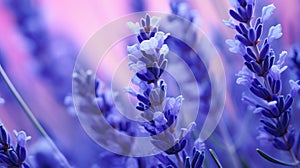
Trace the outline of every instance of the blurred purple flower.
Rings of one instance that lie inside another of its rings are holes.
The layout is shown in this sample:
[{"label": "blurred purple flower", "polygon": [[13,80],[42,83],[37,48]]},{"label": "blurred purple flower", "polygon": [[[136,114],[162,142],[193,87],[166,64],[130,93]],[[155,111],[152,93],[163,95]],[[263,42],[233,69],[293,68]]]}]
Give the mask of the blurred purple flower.
[{"label": "blurred purple flower", "polygon": [[56,34],[58,35],[51,36],[47,29],[37,5],[33,0],[23,0],[21,1],[5,1],[6,5],[12,12],[16,20],[17,27],[23,36],[26,43],[29,51],[36,62],[35,67],[38,75],[46,81],[52,88],[52,90],[55,95],[60,103],[62,103],[66,95],[71,92],[71,84],[72,78],[71,78],[75,60],[76,58],[78,49],[72,41],[68,38],[62,35]]},{"label": "blurred purple flower", "polygon": [[[170,6],[172,11],[172,15],[168,16],[161,24],[160,29],[165,32],[169,32],[170,34],[165,42],[168,46],[171,52],[169,55],[176,55],[172,57],[172,61],[176,60],[176,56],[177,56],[187,64],[192,72],[194,76],[193,77],[197,80],[198,88],[191,88],[190,91],[193,92],[193,89],[199,89],[200,94],[198,98],[196,95],[190,94],[191,95],[186,95],[185,99],[190,100],[195,100],[199,98],[202,100],[200,103],[199,113],[207,113],[210,105],[211,88],[207,70],[205,65],[201,59],[201,54],[207,54],[202,50],[201,45],[198,40],[198,33],[200,24],[200,20],[196,10],[193,10],[192,5],[188,1],[182,0],[170,0]],[[179,63],[174,63],[168,68],[173,68],[179,73],[183,73],[185,70],[185,68],[179,68],[180,61],[176,61]],[[203,123],[201,117],[197,118],[197,123]],[[197,102],[191,101],[185,103],[189,103],[192,104]],[[191,84],[188,82],[186,82],[186,86]],[[199,129],[201,128],[201,124],[198,124]],[[189,89],[189,87],[184,87],[184,89]],[[186,76],[182,75],[182,79]]]},{"label": "blurred purple flower", "polygon": [[[87,127],[92,130],[93,137],[103,143],[110,145],[115,145],[117,150],[121,152],[130,153],[130,150],[132,143],[133,138],[125,139],[116,138],[121,135],[117,133],[111,131],[110,126],[128,135],[134,135],[136,132],[131,122],[118,112],[113,103],[112,99],[112,95],[108,90],[104,88],[104,83],[96,78],[94,82],[93,73],[91,70],[84,71],[83,69],[79,71],[75,72],[73,76],[74,80],[74,88],[73,95],[74,101],[78,102],[78,108],[76,108],[78,116],[82,116],[85,127]],[[108,121],[109,125],[106,124]],[[116,144],[111,144],[115,142]]]},{"label": "blurred purple flower", "polygon": [[53,154],[55,153],[53,149],[45,139],[42,138],[40,139],[32,145],[30,146],[29,150],[31,154],[30,160],[30,164],[34,167],[36,168],[40,167],[55,168],[63,168],[63,164],[59,162],[61,161],[60,160],[57,155]]},{"label": "blurred purple flower", "polygon": [[291,93],[292,97],[294,97],[299,94],[300,96],[300,80],[295,81],[293,80],[289,80],[289,82],[291,89]]}]

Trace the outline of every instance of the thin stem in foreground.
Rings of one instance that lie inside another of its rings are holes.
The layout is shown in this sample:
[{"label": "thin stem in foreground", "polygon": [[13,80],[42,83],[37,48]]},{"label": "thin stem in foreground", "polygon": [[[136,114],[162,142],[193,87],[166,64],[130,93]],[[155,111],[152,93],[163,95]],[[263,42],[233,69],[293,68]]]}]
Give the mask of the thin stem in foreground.
[{"label": "thin stem in foreground", "polygon": [[174,154],[176,155],[176,157],[178,164],[180,168],[184,168],[183,162],[182,161],[178,153]]},{"label": "thin stem in foreground", "polygon": [[58,155],[61,162],[62,163],[63,163],[65,167],[71,167],[67,160],[59,150],[55,144],[47,133],[43,128],[34,115],[19,93],[14,86],[11,81],[2,67],[1,63],[0,66],[0,73],[6,84],[11,92],[14,96],[25,113],[26,115],[39,133],[40,133],[42,137],[46,139],[47,141],[51,146],[56,154]]}]

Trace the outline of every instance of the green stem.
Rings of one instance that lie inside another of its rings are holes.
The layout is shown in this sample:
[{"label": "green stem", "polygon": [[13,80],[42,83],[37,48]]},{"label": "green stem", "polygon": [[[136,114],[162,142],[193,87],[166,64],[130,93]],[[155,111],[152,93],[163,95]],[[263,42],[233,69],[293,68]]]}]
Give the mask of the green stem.
[{"label": "green stem", "polygon": [[33,113],[32,113],[30,109],[21,96],[14,86],[11,81],[2,67],[1,63],[0,66],[0,73],[6,84],[13,95],[16,99],[26,115],[39,133],[40,133],[42,137],[46,139],[49,144],[50,144],[54,151],[59,157],[60,161],[64,164],[64,167],[71,167],[67,160],[66,159],[59,150],[50,137],[35,117]]}]

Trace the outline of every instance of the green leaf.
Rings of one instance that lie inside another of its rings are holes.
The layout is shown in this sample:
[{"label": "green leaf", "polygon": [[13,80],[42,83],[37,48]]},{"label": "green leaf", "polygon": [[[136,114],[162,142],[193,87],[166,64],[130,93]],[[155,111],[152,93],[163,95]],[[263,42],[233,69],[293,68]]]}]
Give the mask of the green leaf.
[{"label": "green leaf", "polygon": [[282,161],[271,156],[267,154],[261,150],[257,148],[256,150],[262,157],[271,162],[282,165],[289,166],[296,166],[300,163],[298,162],[290,163],[283,161]]},{"label": "green leaf", "polygon": [[214,160],[218,167],[219,168],[223,168],[215,152],[211,149],[209,149],[209,151]]}]

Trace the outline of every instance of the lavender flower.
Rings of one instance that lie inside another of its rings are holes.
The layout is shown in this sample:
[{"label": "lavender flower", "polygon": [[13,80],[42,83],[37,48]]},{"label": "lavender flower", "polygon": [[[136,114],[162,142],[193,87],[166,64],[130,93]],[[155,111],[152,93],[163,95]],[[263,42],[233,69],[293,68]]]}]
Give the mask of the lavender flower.
[{"label": "lavender flower", "polygon": [[[130,69],[136,73],[132,79],[132,82],[139,87],[138,92],[131,88],[127,88],[127,91],[132,95],[136,97],[138,101],[136,108],[137,109],[142,112],[141,116],[145,121],[141,124],[144,128],[152,137],[152,143],[159,149],[164,151],[167,155],[160,154],[156,156],[164,166],[177,167],[173,161],[168,155],[176,155],[179,167],[183,166],[185,161],[186,167],[202,166],[203,154],[194,148],[194,150],[191,163],[189,157],[187,157],[184,151],[187,141],[186,135],[194,129],[196,123],[190,123],[188,128],[182,128],[180,134],[178,134],[174,131],[176,126],[176,120],[182,104],[183,98],[181,95],[176,97],[167,97],[167,84],[161,77],[167,65],[167,60],[166,55],[168,54],[169,48],[165,41],[170,34],[158,31],[158,23],[152,20],[159,20],[155,17],[150,17],[150,15],[146,14],[145,18],[142,18],[140,23],[129,23],[127,24],[136,35],[139,42],[131,46],[128,46],[129,65]],[[182,153],[182,157],[178,156],[181,151]]]},{"label": "lavender flower", "polygon": [[[110,146],[117,153],[129,154],[133,139],[133,137],[127,136],[124,138],[119,138],[122,136],[121,132],[129,135],[134,135],[135,131],[132,126],[130,122],[125,119],[116,109],[113,104],[112,98],[112,94],[102,87],[104,84],[97,78],[95,82],[93,78],[93,73],[89,70],[85,71],[81,70],[82,71],[75,72],[73,76],[74,80],[74,87],[73,91],[74,101],[78,104],[77,113],[82,123],[87,130],[90,135],[98,142],[105,145]],[[120,131],[120,132],[114,132],[111,127]],[[108,122],[110,124],[105,124]]]},{"label": "lavender flower", "polygon": [[[175,122],[183,99],[180,95],[176,98],[166,98],[167,87],[166,83],[160,78],[165,69],[167,64],[167,60],[165,57],[168,51],[168,46],[163,41],[169,36],[163,32],[158,31],[158,23],[153,24],[153,20],[159,20],[155,17],[151,18],[148,14],[143,18],[141,19],[141,23],[127,23],[132,30],[137,35],[138,43],[128,47],[128,54],[130,60],[129,67],[137,73],[133,79],[135,84],[138,84],[140,91],[133,94],[139,101],[136,108],[142,112],[141,116],[145,119],[143,126],[151,135],[155,135],[152,142],[155,146],[169,154],[175,154],[181,151],[186,146],[186,141],[181,139],[177,139],[171,130],[175,129]],[[135,69],[135,65],[139,62],[144,65],[139,69]],[[139,28],[139,32],[135,31]],[[164,134],[160,134],[163,130]],[[130,49],[135,47],[135,50]]]},{"label": "lavender flower", "polygon": [[21,132],[14,131],[17,141],[17,145],[14,147],[11,143],[11,139],[9,134],[1,122],[0,125],[0,166],[7,167],[27,168],[29,168],[29,165],[25,162],[27,154],[26,143],[32,137],[25,135],[27,134],[23,131],[19,131]]},{"label": "lavender flower", "polygon": [[172,14],[176,15],[182,18],[189,20],[190,22],[199,24],[199,21],[197,17],[197,13],[196,11],[191,9],[190,4],[188,3],[184,0],[170,0],[170,5],[172,12]]},{"label": "lavender flower", "polygon": [[[235,28],[237,32],[235,39],[241,43],[245,49],[243,56],[245,61],[245,65],[248,69],[243,68],[236,83],[246,85],[252,93],[255,99],[247,98],[246,100],[252,104],[256,109],[254,111],[261,114],[261,119],[262,127],[265,132],[262,135],[262,129],[260,131],[260,135],[264,140],[267,134],[271,136],[267,138],[272,142],[274,147],[280,150],[289,151],[296,167],[298,161],[292,149],[295,143],[295,131],[291,124],[293,97],[289,94],[286,95],[281,93],[282,82],[281,75],[287,68],[284,64],[287,53],[284,50],[280,55],[277,62],[275,64],[276,55],[271,46],[272,41],[281,37],[282,36],[281,25],[272,26],[269,30],[268,36],[263,40],[262,36],[264,23],[271,15],[276,7],[272,4],[263,8],[262,17],[258,17],[253,24],[253,13],[255,2],[251,2],[244,0],[237,0],[236,3],[235,10],[231,9],[229,12],[231,16],[240,23],[235,25]],[[297,84],[290,82],[293,89],[292,90],[293,94],[297,89]]]}]

